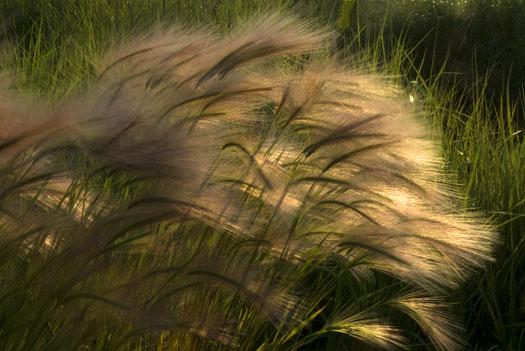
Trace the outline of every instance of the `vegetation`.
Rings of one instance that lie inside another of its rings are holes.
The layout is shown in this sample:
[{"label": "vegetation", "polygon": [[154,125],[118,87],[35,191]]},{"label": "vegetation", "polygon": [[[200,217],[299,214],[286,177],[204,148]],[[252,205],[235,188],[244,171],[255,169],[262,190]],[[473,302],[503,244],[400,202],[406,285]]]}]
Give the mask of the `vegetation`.
[{"label": "vegetation", "polygon": [[[115,1],[1,0],[3,89],[0,112],[0,349],[5,350],[268,350],[465,349],[520,350],[525,346],[524,245],[525,216],[524,67],[525,46],[521,36],[525,7],[520,1],[340,1],[233,1],[185,0]],[[473,209],[490,216],[491,227]],[[334,59],[333,41],[340,51]]]}]

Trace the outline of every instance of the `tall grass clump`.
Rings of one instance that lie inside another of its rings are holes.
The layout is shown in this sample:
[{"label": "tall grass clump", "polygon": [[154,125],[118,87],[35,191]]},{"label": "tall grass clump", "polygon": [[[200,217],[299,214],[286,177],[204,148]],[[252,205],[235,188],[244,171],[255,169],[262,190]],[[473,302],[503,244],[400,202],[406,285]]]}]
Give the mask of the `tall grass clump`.
[{"label": "tall grass clump", "polygon": [[497,240],[493,229],[476,212],[459,210],[453,174],[445,169],[439,143],[421,113],[391,80],[363,69],[347,67],[330,54],[332,33],[289,15],[265,13],[224,34],[205,28],[166,26],[141,34],[125,36],[94,64],[95,78],[85,89],[49,103],[3,89],[1,109],[0,192],[0,346],[3,350],[222,349],[260,350],[389,349],[426,346],[441,350],[459,349],[464,346],[462,329],[449,295],[491,259]]}]

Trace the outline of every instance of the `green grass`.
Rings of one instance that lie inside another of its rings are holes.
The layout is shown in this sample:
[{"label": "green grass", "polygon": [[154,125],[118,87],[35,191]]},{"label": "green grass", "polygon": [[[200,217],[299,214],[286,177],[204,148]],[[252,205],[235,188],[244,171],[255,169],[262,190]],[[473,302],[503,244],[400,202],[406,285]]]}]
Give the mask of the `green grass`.
[{"label": "green grass", "polygon": [[[457,172],[465,207],[484,211],[496,225],[502,239],[493,262],[454,293],[455,309],[464,319],[468,349],[519,350],[525,347],[525,183],[524,100],[523,81],[525,62],[523,35],[525,8],[519,1],[470,1],[461,9],[447,4],[432,5],[427,1],[391,1],[387,7],[384,1],[280,1],[216,1],[106,1],[1,0],[0,9],[4,22],[1,67],[12,73],[16,90],[55,101],[77,94],[96,82],[96,62],[115,42],[148,29],[160,22],[204,23],[225,32],[252,14],[270,7],[284,7],[314,21],[339,28],[339,45],[347,61],[395,76],[423,108],[443,146],[447,169]],[[0,343],[5,350],[72,349],[107,350],[120,348],[132,350],[163,350],[163,343],[175,350],[228,349],[221,341],[221,332],[213,320],[243,320],[243,335],[235,327],[232,335],[242,341],[241,350],[339,350],[363,347],[349,331],[353,328],[345,313],[350,295],[362,309],[390,308],[383,303],[406,288],[380,274],[376,281],[357,284],[346,263],[337,261],[319,265],[317,259],[307,260],[299,269],[273,261],[253,280],[273,281],[277,275],[284,282],[294,281],[303,284],[308,308],[303,315],[308,323],[275,327],[267,319],[274,312],[271,305],[254,311],[247,300],[230,291],[243,291],[241,271],[249,272],[254,261],[272,257],[264,252],[250,260],[215,257],[219,251],[245,256],[254,255],[249,244],[238,250],[237,242],[209,229],[205,224],[187,222],[141,203],[157,185],[149,183],[148,174],[134,174],[116,169],[102,169],[84,160],[82,153],[78,158],[64,160],[82,174],[67,193],[65,215],[58,207],[52,218],[61,218],[64,240],[74,237],[74,255],[58,253],[52,261],[42,257],[38,247],[45,247],[45,234],[37,234],[37,244],[30,249],[31,265],[19,256],[13,241],[0,247]],[[97,227],[70,226],[71,205],[95,188],[102,203],[114,213],[107,218],[96,205],[84,211],[83,217],[93,217]],[[208,340],[197,332],[188,333],[187,313],[209,313]],[[413,331],[410,342],[414,350],[430,348],[416,324],[404,319],[400,324]],[[204,262],[215,262],[216,268],[199,277],[200,266],[181,269],[194,254]],[[88,252],[82,251],[93,234],[106,238]],[[277,290],[256,291],[266,297],[281,296],[283,285],[271,285]],[[197,287],[179,295],[182,281],[195,283]],[[151,315],[142,315],[132,306],[152,306]],[[238,281],[213,276],[217,271],[228,273]],[[2,182],[13,184],[8,171],[2,169]],[[143,294],[125,294],[129,283]],[[205,285],[210,278],[219,281],[222,288]],[[220,311],[204,309],[202,305],[221,306]],[[137,210],[127,214],[126,209],[138,201]],[[164,273],[153,274],[159,267],[170,267]],[[177,310],[179,301],[185,301],[184,309]],[[65,310],[57,301],[67,301]],[[55,281],[54,286],[46,286],[46,281]],[[185,245],[171,245],[177,239]],[[108,285],[120,288],[107,291]],[[34,228],[26,228],[28,237]],[[81,280],[81,287],[72,283]]]},{"label": "green grass", "polygon": [[[219,28],[223,31],[233,28],[236,23],[270,7],[290,7],[296,1],[284,0],[272,2],[271,6],[265,0],[243,1],[238,0],[230,1],[141,1],[137,0],[123,1],[112,1],[98,0],[86,2],[52,0],[46,1],[2,1],[0,8],[4,22],[3,36],[7,47],[3,56],[4,67],[14,69],[20,83],[23,87],[48,96],[80,89],[93,75],[91,64],[111,45],[127,36],[142,32],[159,23],[181,23],[189,25],[199,23]],[[324,14],[318,19],[325,22],[330,18],[335,18],[337,11],[337,3],[324,3],[306,2],[301,8],[302,16],[312,17],[317,14]]]},{"label": "green grass", "polygon": [[[387,71],[404,75],[405,79],[414,81],[437,130],[443,130],[442,139],[449,168],[459,173],[466,206],[481,209],[491,215],[501,234],[502,242],[495,261],[483,275],[457,295],[463,307],[471,347],[477,349],[500,349],[519,350],[525,345],[524,302],[523,288],[525,260],[523,232],[525,225],[525,171],[525,146],[522,129],[525,125],[522,64],[523,50],[522,38],[516,37],[518,27],[523,24],[524,8],[520,1],[468,1],[464,8],[459,9],[445,3],[431,6],[422,0],[415,3],[403,2],[394,8],[376,9],[379,14],[365,8],[361,10],[373,18],[361,19],[359,32],[349,30],[353,48],[379,44],[379,49],[373,48],[374,60]],[[382,25],[372,20],[386,16]],[[374,6],[369,2],[358,2],[363,6]]]},{"label": "green grass", "polygon": [[394,1],[391,8],[376,6],[379,2],[349,1],[344,5],[352,20],[342,24],[352,49],[365,47],[371,54],[367,54],[386,71],[403,75],[405,81],[412,81],[418,89],[407,83],[408,88],[423,100],[437,130],[442,130],[442,140],[449,168],[458,172],[466,206],[485,210],[497,225],[503,239],[495,261],[483,275],[457,294],[463,308],[471,347],[477,349],[501,349],[518,350],[524,347],[524,301],[523,289],[525,258],[523,231],[525,226],[524,175],[525,156],[523,130],[525,123],[523,85],[523,45],[517,28],[523,24],[524,12],[523,2],[515,1],[469,1],[461,7],[445,2],[433,4],[423,1]]}]

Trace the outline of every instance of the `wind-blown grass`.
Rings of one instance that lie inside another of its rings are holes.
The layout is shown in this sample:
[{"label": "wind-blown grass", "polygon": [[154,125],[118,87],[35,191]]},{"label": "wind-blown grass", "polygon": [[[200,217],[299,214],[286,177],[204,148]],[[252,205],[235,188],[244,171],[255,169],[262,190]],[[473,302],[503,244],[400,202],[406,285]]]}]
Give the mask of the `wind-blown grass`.
[{"label": "wind-blown grass", "polygon": [[424,103],[438,129],[444,131],[442,137],[448,167],[457,171],[463,184],[465,205],[479,208],[492,215],[504,240],[497,251],[496,260],[480,279],[476,279],[457,295],[458,303],[462,305],[468,331],[469,349],[483,350],[495,348],[517,350],[524,348],[523,270],[525,253],[523,249],[524,208],[523,193],[525,189],[523,139],[524,112],[523,96],[522,37],[518,28],[523,24],[523,2],[513,0],[491,1],[472,0],[460,5],[452,2],[408,1],[383,2],[379,1],[350,1],[343,4],[347,9],[339,24],[344,25],[343,17],[347,20],[345,38],[352,50],[365,49],[365,57],[384,70],[402,76],[409,84],[413,98]]},{"label": "wind-blown grass", "polygon": [[98,61],[95,81],[86,89],[50,104],[35,101],[30,105],[6,91],[0,117],[5,126],[2,136],[2,233],[0,337],[1,349],[201,349],[292,350],[308,348],[365,347],[389,349],[416,345],[418,330],[439,350],[452,350],[462,347],[461,328],[448,303],[448,293],[489,260],[497,240],[493,230],[478,214],[459,210],[451,174],[444,169],[439,142],[430,136],[430,128],[397,86],[379,74],[348,67],[326,55],[332,35],[308,22],[272,13],[222,35],[210,29],[163,28],[123,39]]}]

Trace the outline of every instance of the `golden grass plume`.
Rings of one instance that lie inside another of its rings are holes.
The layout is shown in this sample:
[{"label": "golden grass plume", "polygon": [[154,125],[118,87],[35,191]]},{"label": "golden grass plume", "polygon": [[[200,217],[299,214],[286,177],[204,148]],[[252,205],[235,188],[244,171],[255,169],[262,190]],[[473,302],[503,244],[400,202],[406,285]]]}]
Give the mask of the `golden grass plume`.
[{"label": "golden grass plume", "polygon": [[[308,303],[294,287],[293,272],[310,259],[334,256],[347,262],[358,284],[367,284],[380,273],[403,285],[404,291],[370,307],[349,296],[346,308],[327,318],[318,333],[341,333],[379,348],[390,349],[408,344],[402,328],[385,313],[387,307],[414,320],[438,350],[449,350],[461,348],[459,328],[446,308],[446,288],[456,287],[489,260],[497,239],[492,228],[476,213],[459,210],[449,174],[445,173],[439,144],[431,135],[427,124],[403,91],[387,78],[356,68],[349,68],[329,55],[331,33],[288,15],[265,14],[223,37],[210,29],[166,28],[126,40],[108,52],[100,61],[97,78],[87,91],[49,106],[36,101],[31,104],[5,91],[0,109],[2,186],[2,249],[23,260],[41,260],[43,279],[32,278],[24,286],[44,296],[57,296],[65,310],[50,310],[49,320],[60,321],[74,300],[95,300],[117,310],[107,318],[127,321],[124,330],[178,330],[233,346],[243,345],[239,320],[228,329],[215,320],[228,317],[220,307],[225,298],[213,292],[223,288],[247,299],[278,329],[288,331],[305,318]],[[100,183],[100,174],[108,179],[125,173],[128,184],[147,183],[132,196],[118,199]],[[92,303],[82,306],[97,320],[97,310]],[[135,253],[142,255],[144,264],[128,263]],[[63,337],[79,327],[77,322],[59,334]],[[86,334],[78,333],[78,346],[86,342]],[[287,272],[275,275],[277,265]],[[200,292],[200,286],[208,286],[208,294]],[[26,337],[43,338],[29,331]],[[97,329],[89,321],[85,330]],[[54,289],[60,284],[70,292]]]}]

